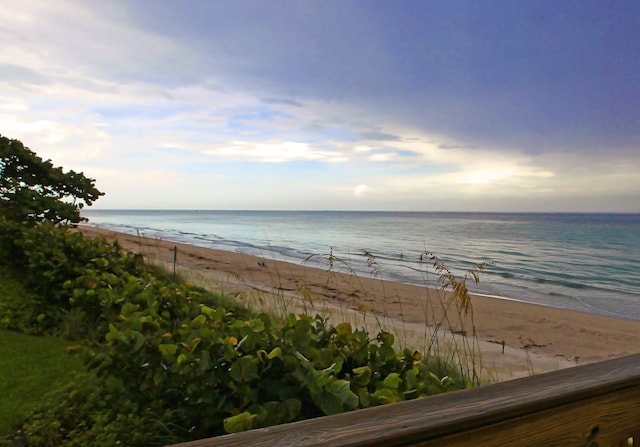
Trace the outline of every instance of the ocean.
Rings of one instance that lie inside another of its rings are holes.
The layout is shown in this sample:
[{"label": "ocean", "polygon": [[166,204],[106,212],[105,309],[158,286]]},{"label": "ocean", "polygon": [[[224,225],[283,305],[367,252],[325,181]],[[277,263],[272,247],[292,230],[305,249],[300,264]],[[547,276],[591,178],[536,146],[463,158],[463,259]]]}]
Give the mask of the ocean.
[{"label": "ocean", "polygon": [[[479,284],[469,286],[476,293],[565,308],[636,319],[640,319],[640,214],[508,213],[291,211],[233,211],[97,210],[87,209],[82,212],[91,225],[131,234],[138,234],[206,247],[255,255],[268,259],[280,260],[327,269],[327,255],[334,255],[334,269],[400,282],[434,286],[438,280],[424,253],[432,253],[444,261],[453,272],[460,275],[480,262],[491,263],[481,275]],[[374,256],[375,265],[369,265],[363,249]]]}]

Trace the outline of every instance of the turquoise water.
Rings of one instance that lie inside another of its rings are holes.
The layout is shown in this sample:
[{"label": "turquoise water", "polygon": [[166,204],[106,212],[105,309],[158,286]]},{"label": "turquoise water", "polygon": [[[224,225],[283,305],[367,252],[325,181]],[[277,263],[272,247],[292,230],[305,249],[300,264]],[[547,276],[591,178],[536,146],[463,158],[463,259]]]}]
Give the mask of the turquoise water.
[{"label": "turquoise water", "polygon": [[331,252],[358,274],[369,276],[372,272],[360,250],[366,250],[375,255],[379,277],[408,283],[433,285],[436,278],[421,253],[432,252],[445,261],[458,275],[482,260],[493,262],[474,289],[475,292],[548,305],[640,319],[640,214],[548,214],[379,212],[273,211],[135,211],[87,210],[82,213],[90,219],[90,224],[132,234],[142,234],[207,247],[257,255],[266,258],[302,263],[312,255],[307,264],[326,268],[319,255]]}]

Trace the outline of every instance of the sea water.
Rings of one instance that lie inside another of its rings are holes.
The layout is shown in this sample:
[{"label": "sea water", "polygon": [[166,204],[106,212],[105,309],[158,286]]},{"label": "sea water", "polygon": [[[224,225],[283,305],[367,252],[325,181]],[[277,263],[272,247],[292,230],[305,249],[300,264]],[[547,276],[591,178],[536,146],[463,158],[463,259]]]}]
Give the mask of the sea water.
[{"label": "sea water", "polygon": [[491,262],[476,285],[468,282],[473,292],[548,305],[640,320],[640,214],[599,214],[372,212],[314,211],[249,211],[85,210],[82,215],[89,218],[89,224],[131,234],[138,234],[206,247],[255,255],[264,258],[306,264],[314,267],[329,268],[328,258],[333,258],[333,269],[400,282],[434,286],[437,280],[427,253],[435,254],[458,276],[482,262]]}]

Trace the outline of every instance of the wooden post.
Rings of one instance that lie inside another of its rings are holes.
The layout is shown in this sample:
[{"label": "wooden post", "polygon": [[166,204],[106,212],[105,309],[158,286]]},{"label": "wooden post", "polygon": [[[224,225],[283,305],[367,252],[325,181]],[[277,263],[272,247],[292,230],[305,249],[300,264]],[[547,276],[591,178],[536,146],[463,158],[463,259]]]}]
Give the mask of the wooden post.
[{"label": "wooden post", "polygon": [[175,282],[176,278],[176,274],[177,258],[177,246],[174,246],[174,250],[173,265],[173,279]]}]

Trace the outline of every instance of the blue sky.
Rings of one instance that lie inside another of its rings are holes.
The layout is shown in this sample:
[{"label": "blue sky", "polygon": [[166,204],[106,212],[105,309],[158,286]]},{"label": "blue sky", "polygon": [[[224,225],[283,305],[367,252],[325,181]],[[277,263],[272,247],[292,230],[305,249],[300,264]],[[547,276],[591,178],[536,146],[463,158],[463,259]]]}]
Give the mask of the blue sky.
[{"label": "blue sky", "polygon": [[640,211],[640,2],[622,1],[267,1],[130,1],[0,0],[0,39],[0,134],[18,139],[55,164],[86,172],[107,195],[93,205],[97,208],[421,210],[434,211]]}]

